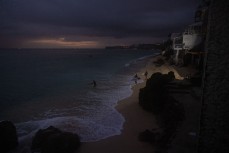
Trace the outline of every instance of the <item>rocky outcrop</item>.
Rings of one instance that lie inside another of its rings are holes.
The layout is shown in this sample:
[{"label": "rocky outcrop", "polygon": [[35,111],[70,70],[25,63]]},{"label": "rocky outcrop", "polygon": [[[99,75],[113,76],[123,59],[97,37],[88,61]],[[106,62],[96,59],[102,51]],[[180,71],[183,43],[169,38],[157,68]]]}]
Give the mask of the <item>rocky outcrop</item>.
[{"label": "rocky outcrop", "polygon": [[184,109],[182,103],[179,102],[170,95],[168,84],[175,79],[174,73],[172,72],[167,73],[169,74],[154,73],[151,77],[151,78],[147,80],[146,85],[144,88],[140,89],[139,98],[139,103],[142,108],[153,113],[155,116],[158,124],[162,130],[160,133],[153,131],[151,131],[147,130],[139,134],[139,140],[146,142],[151,142],[149,143],[155,144],[155,148],[156,152],[158,152],[162,153],[167,152],[167,150],[172,139],[178,127],[180,126],[184,119],[185,115]]},{"label": "rocky outcrop", "polygon": [[51,126],[46,129],[42,129],[37,132],[33,139],[31,149],[32,153],[55,153],[73,153],[80,148],[80,140],[79,135],[68,132],[63,132],[60,130],[52,126]]},{"label": "rocky outcrop", "polygon": [[140,133],[138,137],[139,140],[143,142],[148,142],[153,144],[154,143],[159,139],[161,133],[156,129],[151,129],[153,130],[146,129],[146,130]]},{"label": "rocky outcrop", "polygon": [[157,114],[162,111],[162,110],[164,106],[167,101],[168,97],[168,91],[166,87],[166,85],[170,82],[175,79],[174,73],[172,71],[167,74],[155,73],[147,80],[146,85],[144,88],[140,89],[139,98],[139,103],[144,109],[152,112],[155,114]]},{"label": "rocky outcrop", "polygon": [[12,122],[8,121],[1,121],[0,124],[0,151],[1,153],[5,153],[16,148],[18,144],[18,140],[17,135],[16,128]]}]

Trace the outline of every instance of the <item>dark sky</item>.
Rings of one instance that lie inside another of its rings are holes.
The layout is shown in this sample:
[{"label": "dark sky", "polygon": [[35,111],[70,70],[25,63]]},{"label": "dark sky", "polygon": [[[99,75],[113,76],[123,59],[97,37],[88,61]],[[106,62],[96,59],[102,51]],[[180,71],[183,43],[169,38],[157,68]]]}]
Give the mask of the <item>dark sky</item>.
[{"label": "dark sky", "polygon": [[0,0],[0,48],[7,47],[15,47],[20,48],[27,47],[37,47],[39,48],[50,47],[54,48],[65,47],[75,48],[73,47],[86,48],[103,47],[107,45],[117,45],[139,43],[149,43],[160,42],[164,40],[170,32],[181,32],[188,24],[192,23],[195,10],[197,7],[200,0]]}]

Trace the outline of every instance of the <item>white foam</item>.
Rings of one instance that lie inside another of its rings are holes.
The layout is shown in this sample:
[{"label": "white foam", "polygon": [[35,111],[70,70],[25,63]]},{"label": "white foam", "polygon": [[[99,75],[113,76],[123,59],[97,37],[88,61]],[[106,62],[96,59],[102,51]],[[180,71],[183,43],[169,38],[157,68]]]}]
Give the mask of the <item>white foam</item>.
[{"label": "white foam", "polygon": [[[102,90],[94,90],[92,89],[88,91],[87,96],[85,96],[86,99],[81,100],[89,100],[90,105],[81,105],[80,107],[66,108],[59,109],[55,108],[56,109],[49,110],[43,114],[43,119],[25,122],[16,124],[18,131],[18,135],[20,136],[19,140],[31,139],[34,134],[40,129],[44,129],[50,126],[53,126],[65,131],[76,133],[81,137],[81,140],[86,142],[91,141],[95,141],[106,138],[112,136],[121,134],[121,131],[123,127],[123,124],[125,121],[124,117],[114,108],[117,104],[117,102],[123,99],[128,97],[132,94],[130,77],[119,76],[119,79],[116,79],[114,84],[120,84],[120,86],[112,87],[106,89],[104,86]],[[85,112],[81,114],[83,115],[71,116],[71,112]],[[98,101],[99,103],[95,102]]]},{"label": "white foam", "polygon": [[130,63],[126,63],[125,66],[125,67],[129,67],[130,65]]},{"label": "white foam", "polygon": [[154,53],[154,54],[141,57],[136,60],[143,60],[148,58],[151,57],[161,54],[159,53]]},{"label": "white foam", "polygon": [[112,116],[114,117],[106,120],[114,121],[116,121],[115,124],[103,124],[103,121],[101,121],[97,120],[93,121],[87,118],[79,118],[74,116],[60,117],[53,118],[49,119],[34,121],[30,121],[16,124],[17,129],[19,137],[19,141],[23,141],[27,139],[31,139],[39,129],[44,129],[50,127],[48,126],[53,126],[60,129],[64,131],[76,133],[81,137],[81,141],[95,141],[111,136],[115,135],[119,135],[121,133],[122,125],[124,121],[124,118],[123,118],[117,114]]}]

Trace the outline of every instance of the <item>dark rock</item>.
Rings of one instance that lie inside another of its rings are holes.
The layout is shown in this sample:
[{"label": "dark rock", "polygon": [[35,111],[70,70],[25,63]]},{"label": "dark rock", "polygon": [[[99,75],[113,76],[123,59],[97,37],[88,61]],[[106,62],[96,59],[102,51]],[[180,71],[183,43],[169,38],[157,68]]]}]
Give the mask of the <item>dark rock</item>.
[{"label": "dark rock", "polygon": [[145,88],[140,89],[139,98],[139,103],[144,109],[152,112],[155,114],[157,114],[162,111],[163,108],[167,101],[168,96],[168,92],[167,87],[166,87],[169,82],[173,81],[175,77],[173,72],[172,71],[167,74],[155,73],[147,80]]},{"label": "dark rock", "polygon": [[195,76],[190,78],[190,82],[191,82],[193,86],[201,87],[202,83],[202,76]]},{"label": "dark rock", "polygon": [[32,144],[32,148],[31,146],[32,151],[35,151],[40,152],[47,140],[50,136],[56,134],[56,133],[60,133],[62,132],[58,129],[54,127],[50,126],[49,128],[40,130],[38,131],[33,139]]},{"label": "dark rock", "polygon": [[147,130],[139,134],[139,140],[146,142],[154,143],[156,152],[166,152],[169,147],[172,140],[178,127],[180,126],[185,118],[185,114],[183,105],[171,96],[169,91],[169,83],[175,79],[174,72],[170,72],[167,74],[155,73],[148,79],[146,83],[146,87],[140,89],[139,98],[139,103],[142,108],[153,113],[155,115],[157,122],[159,126],[163,131],[162,133],[157,133],[154,131]]},{"label": "dark rock", "polygon": [[12,122],[8,121],[1,121],[0,124],[0,151],[1,153],[5,153],[16,148],[18,144],[18,140],[17,135],[16,128]]},{"label": "dark rock", "polygon": [[80,146],[80,139],[78,135],[76,134],[71,133],[67,132],[63,132],[60,130],[52,126],[50,126],[50,127],[46,129],[42,129],[37,132],[32,142],[32,146],[31,148],[32,152],[49,153],[74,153]]},{"label": "dark rock", "polygon": [[147,129],[148,130],[144,130],[146,131],[140,133],[138,137],[140,141],[154,143],[157,135],[157,133],[155,133]]}]

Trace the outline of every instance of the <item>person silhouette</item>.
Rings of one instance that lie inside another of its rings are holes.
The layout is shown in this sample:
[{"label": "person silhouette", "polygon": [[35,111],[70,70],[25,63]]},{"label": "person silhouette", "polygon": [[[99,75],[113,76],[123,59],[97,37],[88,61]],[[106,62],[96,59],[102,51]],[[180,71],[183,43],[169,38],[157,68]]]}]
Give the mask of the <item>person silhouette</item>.
[{"label": "person silhouette", "polygon": [[97,84],[95,80],[94,79],[92,83],[94,88],[95,86],[96,88]]},{"label": "person silhouette", "polygon": [[136,73],[134,77],[135,84],[137,84],[137,80],[140,79]]},{"label": "person silhouette", "polygon": [[144,74],[145,78],[146,80],[148,76],[148,74],[147,70]]}]

